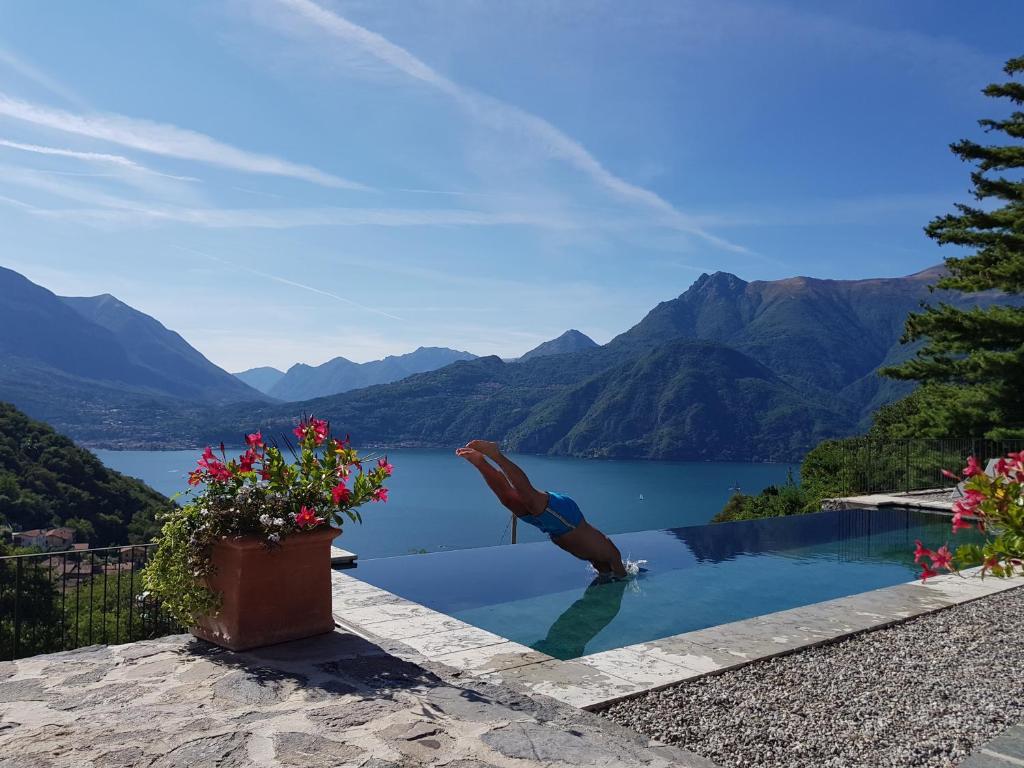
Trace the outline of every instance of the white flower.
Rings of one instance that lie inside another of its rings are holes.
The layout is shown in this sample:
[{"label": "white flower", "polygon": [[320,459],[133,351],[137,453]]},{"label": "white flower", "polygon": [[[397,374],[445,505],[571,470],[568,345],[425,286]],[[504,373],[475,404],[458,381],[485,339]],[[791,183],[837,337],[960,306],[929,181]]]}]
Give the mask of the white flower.
[{"label": "white flower", "polygon": [[264,513],[259,517],[259,521],[262,526],[268,527],[271,523],[271,519],[268,514]]},{"label": "white flower", "polygon": [[275,533],[273,534],[268,535],[268,541],[272,542],[273,543],[278,543],[280,540],[280,535]]},{"label": "white flower", "polygon": [[273,525],[279,527],[284,525],[284,520],[281,518],[274,518],[273,521]]}]

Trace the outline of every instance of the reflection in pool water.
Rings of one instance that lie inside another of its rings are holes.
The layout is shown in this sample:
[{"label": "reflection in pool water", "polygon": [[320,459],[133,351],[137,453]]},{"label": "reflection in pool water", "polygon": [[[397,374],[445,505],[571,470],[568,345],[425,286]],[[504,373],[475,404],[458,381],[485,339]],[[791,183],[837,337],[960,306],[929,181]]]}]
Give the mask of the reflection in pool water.
[{"label": "reflection in pool water", "polygon": [[[626,557],[647,559],[647,572],[625,582],[594,583],[590,567],[545,544],[527,544],[362,561],[350,574],[404,597],[559,658],[567,659],[909,581],[918,574],[912,555],[915,538],[934,546],[950,540],[949,517],[905,510],[847,510],[781,518],[623,534],[613,537]],[[974,530],[957,535],[957,542],[976,540]]]},{"label": "reflection in pool water", "polygon": [[626,579],[611,581],[596,577],[580,598],[570,605],[552,624],[545,637],[533,645],[534,649],[557,658],[574,658],[584,655],[586,647],[619,613],[625,591],[629,583]]}]

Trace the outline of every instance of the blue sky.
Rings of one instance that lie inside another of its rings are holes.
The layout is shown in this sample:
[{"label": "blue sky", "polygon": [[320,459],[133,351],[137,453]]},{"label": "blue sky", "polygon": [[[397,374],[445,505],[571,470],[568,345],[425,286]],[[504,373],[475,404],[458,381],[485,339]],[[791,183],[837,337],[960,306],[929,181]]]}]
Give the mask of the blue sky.
[{"label": "blue sky", "polygon": [[1003,60],[1018,54],[1023,9],[1017,0],[985,2],[687,2],[415,0],[222,0],[164,3],[0,2],[0,262],[63,295],[112,294],[161,320],[226,369],[323,361],[340,354],[361,361],[435,344],[512,357],[572,326],[603,342],[636,322],[656,303],[679,295],[702,271],[726,270],[749,280],[793,276],[852,278],[908,274],[939,262],[943,253],[921,233],[929,218],[968,198],[968,169],[947,151],[950,141],[979,134],[976,119],[1000,114],[978,90],[1000,76]]}]

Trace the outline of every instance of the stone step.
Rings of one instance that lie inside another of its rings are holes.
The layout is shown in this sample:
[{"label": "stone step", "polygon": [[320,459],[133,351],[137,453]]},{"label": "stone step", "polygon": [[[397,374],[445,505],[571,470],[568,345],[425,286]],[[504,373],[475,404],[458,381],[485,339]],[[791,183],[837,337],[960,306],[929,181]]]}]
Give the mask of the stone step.
[{"label": "stone step", "polygon": [[331,548],[331,566],[339,566],[350,565],[354,563],[358,557],[355,553],[333,546]]}]

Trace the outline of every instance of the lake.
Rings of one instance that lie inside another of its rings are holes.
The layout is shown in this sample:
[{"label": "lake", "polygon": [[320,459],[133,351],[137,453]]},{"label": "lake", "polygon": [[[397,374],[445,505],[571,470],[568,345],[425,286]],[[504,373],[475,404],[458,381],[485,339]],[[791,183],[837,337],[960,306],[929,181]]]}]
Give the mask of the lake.
[{"label": "lake", "polygon": [[[608,534],[701,525],[721,510],[735,486],[754,494],[766,486],[785,482],[789,465],[775,464],[601,460],[516,455],[512,457],[527,472],[536,487],[565,493],[576,499],[588,519]],[[435,551],[491,546],[509,542],[509,513],[495,500],[475,469],[446,450],[395,450],[387,453],[396,470],[388,483],[390,501],[362,506],[363,525],[347,523],[338,545],[357,553],[363,559],[407,554],[418,550]],[[110,468],[142,480],[167,496],[187,489],[186,474],[194,467],[200,451],[96,451],[97,456]],[[546,538],[532,526],[518,525],[519,541],[541,541]],[[643,557],[643,553],[622,552],[624,556]]]}]

